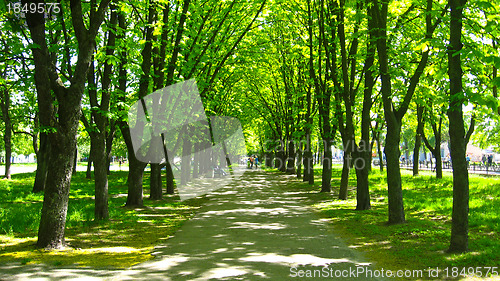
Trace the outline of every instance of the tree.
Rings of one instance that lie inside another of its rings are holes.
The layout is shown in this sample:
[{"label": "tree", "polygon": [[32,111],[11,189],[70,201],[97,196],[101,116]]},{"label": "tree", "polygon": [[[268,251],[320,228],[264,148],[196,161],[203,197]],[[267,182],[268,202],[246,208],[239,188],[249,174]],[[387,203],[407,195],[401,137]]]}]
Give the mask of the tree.
[{"label": "tree", "polygon": [[2,118],[4,123],[5,128],[3,137],[5,150],[5,173],[4,175],[6,179],[11,179],[11,167],[12,145],[12,135],[13,127],[10,116],[11,98],[9,93],[10,89],[6,86],[5,75],[7,71],[6,67],[0,81],[0,93],[2,98],[0,101],[0,106],[2,114]]},{"label": "tree", "polygon": [[[382,84],[381,88],[384,112],[387,129],[386,143],[384,151],[387,159],[388,202],[388,222],[392,224],[405,223],[405,216],[403,202],[401,177],[399,164],[400,150],[399,146],[401,137],[401,132],[402,120],[408,109],[409,105],[419,81],[428,61],[429,53],[429,48],[422,49],[420,60],[411,77],[405,93],[400,97],[400,101],[399,107],[394,104],[391,73],[389,66],[389,59],[388,38],[387,34],[388,28],[388,1],[382,1],[374,0],[374,14],[377,25],[377,48],[379,59],[379,67]],[[441,21],[439,16],[435,23],[432,23],[432,0],[427,0],[425,19],[425,40],[431,40],[434,31]],[[404,15],[414,9],[413,4]]]},{"label": "tree", "polygon": [[100,83],[101,85],[100,97],[98,100],[98,92],[96,83],[94,59],[91,63],[87,76],[89,90],[88,91],[91,112],[90,117],[90,123],[85,116],[81,118],[89,134],[91,141],[91,149],[92,161],[94,164],[95,186],[95,207],[94,216],[95,220],[103,220],[108,219],[109,215],[108,204],[108,172],[110,153],[106,148],[111,145],[115,129],[114,126],[110,126],[109,114],[112,90],[110,89],[111,83],[112,65],[110,57],[114,56],[116,39],[118,15],[118,7],[114,4],[110,4],[111,9],[109,23],[109,29],[104,53],[105,53],[104,69],[102,74]]},{"label": "tree", "polygon": [[[72,77],[68,81],[69,87],[64,83],[58,74],[58,70],[51,62],[49,55],[49,48],[46,38],[44,14],[27,12],[26,15],[27,21],[33,45],[32,50],[34,61],[36,86],[39,99],[40,124],[54,129],[48,135],[51,147],[46,186],[38,236],[37,246],[48,248],[61,248],[64,243],[64,233],[69,196],[70,183],[76,144],[76,135],[81,113],[81,101],[86,80],[86,76],[95,46],[94,39],[104,18],[104,15],[110,0],[102,0],[98,7],[95,2],[91,2],[89,26],[85,26],[81,1],[71,0],[69,4],[71,11],[72,24],[78,44],[78,56]],[[22,1],[23,4],[33,4],[44,3],[39,1]],[[51,91],[53,92],[58,105],[53,105]]]},{"label": "tree", "polygon": [[450,142],[450,152],[452,160],[453,174],[453,195],[452,226],[449,252],[464,252],[468,250],[468,223],[469,201],[469,181],[467,167],[467,163],[465,158],[466,144],[467,137],[465,133],[462,107],[465,97],[462,84],[461,51],[463,47],[462,40],[462,28],[463,10],[468,0],[449,0],[448,4],[450,7],[450,33],[448,51],[448,71],[450,83],[449,100],[450,104],[448,109]]}]

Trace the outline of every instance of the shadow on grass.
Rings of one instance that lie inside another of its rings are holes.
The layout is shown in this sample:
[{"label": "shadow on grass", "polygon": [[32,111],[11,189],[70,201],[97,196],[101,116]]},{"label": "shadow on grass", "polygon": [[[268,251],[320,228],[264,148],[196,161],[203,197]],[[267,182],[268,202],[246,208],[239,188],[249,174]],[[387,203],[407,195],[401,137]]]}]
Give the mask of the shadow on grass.
[{"label": "shadow on grass", "polygon": [[[421,270],[432,268],[460,267],[459,268],[481,267],[486,274],[484,267],[496,267],[500,258],[500,238],[499,231],[500,215],[499,211],[500,180],[475,176],[471,176],[470,182],[469,243],[470,252],[462,254],[451,254],[445,253],[449,245],[451,229],[452,195],[452,180],[450,176],[439,180],[429,176],[413,177],[407,174],[403,174],[403,193],[407,222],[404,224],[387,226],[387,195],[385,174],[375,170],[370,176],[370,191],[372,199],[372,209],[367,211],[355,211],[355,190],[349,193],[349,197],[347,201],[334,200],[315,204],[323,216],[330,219],[335,230],[348,240],[353,248],[357,248],[367,253],[369,257],[380,262],[387,269],[396,270],[400,269]],[[334,170],[332,186],[339,184],[335,176],[340,176],[341,170]],[[355,179],[352,174],[349,183],[355,185]]]},{"label": "shadow on grass", "polygon": [[[17,262],[23,264],[43,263],[60,266],[75,264],[82,266],[114,268],[124,268],[154,258],[151,254],[154,245],[160,244],[173,235],[185,220],[189,219],[203,202],[204,198],[198,198],[181,202],[174,196],[165,196],[164,200],[154,201],[148,200],[149,194],[145,193],[144,207],[138,208],[129,208],[125,207],[127,188],[126,184],[127,172],[112,172],[109,178],[109,207],[110,217],[109,221],[93,222],[94,204],[94,180],[85,179],[85,172],[78,172],[72,179],[66,226],[66,241],[68,247],[62,250],[48,252],[42,249],[36,249],[36,240],[43,198],[43,193],[35,194],[31,193],[35,173],[17,174],[13,175],[12,180],[6,180],[0,181],[0,263]],[[149,174],[145,173],[144,186],[147,187]]]}]

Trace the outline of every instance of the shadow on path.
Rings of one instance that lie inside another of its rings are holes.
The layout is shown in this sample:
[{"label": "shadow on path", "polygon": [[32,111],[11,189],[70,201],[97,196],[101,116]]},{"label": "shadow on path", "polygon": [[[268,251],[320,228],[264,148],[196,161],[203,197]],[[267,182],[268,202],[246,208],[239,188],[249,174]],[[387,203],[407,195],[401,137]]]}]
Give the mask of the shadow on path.
[{"label": "shadow on path", "polygon": [[[55,279],[90,278],[121,280],[254,280],[319,280],[323,279],[362,280],[381,280],[381,278],[370,278],[369,270],[376,270],[354,250],[345,245],[330,229],[326,221],[322,220],[307,204],[311,194],[306,190],[300,189],[301,185],[290,176],[286,176],[272,172],[248,171],[236,182],[206,196],[211,199],[199,211],[195,217],[185,223],[173,237],[166,244],[155,248],[155,259],[135,266],[126,270],[106,270],[55,268],[43,265],[25,266],[0,266],[0,279],[33,278],[33,277]],[[299,270],[303,270],[304,277],[299,277]],[[365,273],[352,274],[361,270]],[[307,273],[311,274],[311,278],[306,278]]]}]

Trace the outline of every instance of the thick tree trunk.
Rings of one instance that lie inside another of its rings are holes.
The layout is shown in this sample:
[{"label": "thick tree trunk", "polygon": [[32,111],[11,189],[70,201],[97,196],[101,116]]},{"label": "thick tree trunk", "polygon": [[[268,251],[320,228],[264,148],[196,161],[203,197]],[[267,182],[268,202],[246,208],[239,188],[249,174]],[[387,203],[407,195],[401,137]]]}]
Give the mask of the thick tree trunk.
[{"label": "thick tree trunk", "polygon": [[388,125],[387,130],[386,143],[385,150],[384,150],[387,162],[387,172],[388,194],[388,224],[397,224],[405,222],[405,216],[403,202],[401,178],[399,162],[400,152],[399,146],[400,138],[400,124],[393,124],[389,121],[387,121]]},{"label": "thick tree trunk", "polygon": [[[64,135],[60,133],[54,133],[49,135],[51,148],[50,160],[48,166],[48,172],[41,217],[39,226],[37,246],[45,248],[61,248],[64,244],[64,235],[69,196],[70,185],[76,141],[76,132],[77,122],[73,122],[73,127],[72,134]],[[77,110],[74,115],[79,115]]]},{"label": "thick tree trunk", "polygon": [[331,192],[331,188],[332,166],[332,157],[331,142],[333,142],[329,139],[323,139],[324,143],[324,153],[322,163],[323,170],[322,171],[322,180],[321,191],[319,192]]},{"label": "thick tree trunk", "polygon": [[50,147],[47,134],[41,131],[40,136],[40,143],[37,156],[37,167],[34,184],[32,192],[37,193],[45,190],[47,176],[49,159],[50,152],[49,151]]},{"label": "thick tree trunk", "polygon": [[126,206],[132,207],[137,206],[143,206],[143,177],[144,169],[147,164],[140,161],[135,157],[135,153],[133,147],[129,129],[127,124],[123,122],[120,127],[125,143],[127,147],[129,167],[128,178],[127,182],[128,184],[128,193],[127,197]]},{"label": "thick tree trunk", "polygon": [[135,155],[129,155],[129,165],[128,188],[128,194],[126,204],[127,207],[143,206],[143,175],[146,164],[136,159]]},{"label": "thick tree trunk", "polygon": [[166,166],[166,193],[169,194],[174,194],[174,186],[175,188],[174,181],[174,177],[172,167],[170,163],[170,162],[167,161]]},{"label": "thick tree trunk", "polygon": [[153,200],[161,200],[162,198],[162,186],[161,171],[160,164],[150,163],[151,170],[150,173],[150,199]]},{"label": "thick tree trunk", "polygon": [[357,201],[356,210],[367,210],[371,208],[370,200],[369,187],[369,175],[370,155],[368,151],[360,151],[358,156],[355,161],[354,165],[356,170],[357,184],[357,190],[356,197]]},{"label": "thick tree trunk", "polygon": [[451,9],[450,19],[450,42],[448,48],[448,59],[450,86],[449,99],[450,103],[448,111],[449,122],[450,148],[450,152],[452,160],[453,174],[453,198],[452,225],[449,252],[464,252],[468,251],[468,224],[469,202],[469,182],[466,158],[466,146],[464,125],[462,107],[464,98],[462,86],[462,78],[461,57],[460,52],[463,46],[461,41],[462,29],[463,9],[467,1],[465,0],[449,0],[448,2]]},{"label": "thick tree trunk", "polygon": [[351,155],[345,150],[344,149],[343,166],[341,177],[341,181],[339,189],[339,199],[342,200],[347,200],[348,192],[348,186],[351,162]]}]

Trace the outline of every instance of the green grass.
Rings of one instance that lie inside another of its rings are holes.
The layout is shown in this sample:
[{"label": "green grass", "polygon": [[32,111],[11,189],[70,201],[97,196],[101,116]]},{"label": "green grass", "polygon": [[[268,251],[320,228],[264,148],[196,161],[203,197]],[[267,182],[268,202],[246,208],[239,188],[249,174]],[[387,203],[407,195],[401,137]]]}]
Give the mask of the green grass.
[{"label": "green grass", "polygon": [[[35,194],[31,193],[35,173],[16,174],[12,176],[12,180],[0,180],[0,262],[18,262],[22,264],[37,263],[45,263],[53,265],[61,265],[76,264],[82,266],[120,268],[128,267],[137,263],[152,259],[151,253],[154,246],[160,244],[170,237],[183,222],[191,217],[204,199],[200,198],[180,202],[176,196],[167,196],[163,201],[148,201],[149,194],[144,194],[144,207],[132,209],[124,207],[126,199],[127,188],[126,184],[127,172],[112,172],[109,178],[109,204],[110,220],[97,223],[93,221],[94,205],[94,182],[85,178],[85,172],[79,172],[72,179],[66,226],[66,241],[69,247],[62,250],[52,251],[46,251],[35,247],[38,228],[43,199],[43,193]],[[145,173],[144,186],[146,192],[149,181],[148,173]]]},{"label": "green grass", "polygon": [[[420,171],[421,176],[413,177],[410,171],[402,170],[404,204],[407,223],[398,225],[387,226],[387,192],[386,173],[374,169],[370,175],[370,188],[372,209],[367,211],[355,211],[356,202],[355,195],[355,176],[352,170],[349,185],[350,189],[348,201],[332,200],[314,205],[325,216],[330,218],[334,228],[355,247],[363,251],[372,259],[379,262],[379,266],[393,270],[405,269],[416,270],[434,268],[458,267],[467,269],[471,267],[496,267],[499,272],[500,250],[500,178],[470,175],[469,252],[462,254],[446,254],[449,243],[451,228],[452,198],[453,181],[450,173],[445,173],[443,179],[436,179],[432,173]],[[338,187],[340,183],[341,168],[335,167],[333,174],[332,186]],[[316,169],[317,182],[321,181],[321,169]],[[338,193],[338,188],[333,190]]]}]

